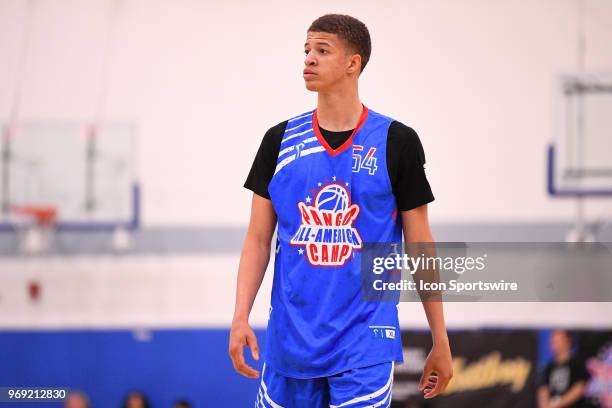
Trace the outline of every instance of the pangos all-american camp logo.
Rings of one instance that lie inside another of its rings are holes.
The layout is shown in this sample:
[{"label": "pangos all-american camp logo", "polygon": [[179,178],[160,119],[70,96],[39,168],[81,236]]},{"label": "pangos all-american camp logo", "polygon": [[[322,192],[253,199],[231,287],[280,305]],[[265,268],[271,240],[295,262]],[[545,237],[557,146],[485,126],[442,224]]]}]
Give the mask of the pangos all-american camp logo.
[{"label": "pangos all-american camp logo", "polygon": [[358,204],[351,204],[347,188],[342,184],[334,182],[324,185],[318,182],[319,188],[313,198],[307,196],[304,201],[298,203],[298,208],[301,215],[301,225],[290,241],[291,245],[304,246],[297,251],[301,254],[305,251],[309,264],[317,266],[342,266],[351,257],[353,249],[362,249],[362,240],[357,230],[353,225],[360,212]]}]

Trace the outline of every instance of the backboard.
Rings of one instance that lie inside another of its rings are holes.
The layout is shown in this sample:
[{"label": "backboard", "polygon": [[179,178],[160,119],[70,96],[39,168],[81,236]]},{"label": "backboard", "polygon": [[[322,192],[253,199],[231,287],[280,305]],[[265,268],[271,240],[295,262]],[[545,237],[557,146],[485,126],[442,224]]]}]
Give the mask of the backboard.
[{"label": "backboard", "polygon": [[572,74],[560,76],[556,93],[556,119],[555,140],[548,150],[548,193],[554,196],[574,196],[578,197],[595,196],[612,196],[612,73],[592,74]]},{"label": "backboard", "polygon": [[0,144],[0,230],[14,230],[13,208],[23,206],[47,206],[57,209],[57,228],[91,231],[120,228],[133,229],[139,226],[140,193],[136,175],[136,129],[133,123],[105,123],[94,127],[83,122],[56,122],[30,121],[11,127],[2,123],[2,137]]}]

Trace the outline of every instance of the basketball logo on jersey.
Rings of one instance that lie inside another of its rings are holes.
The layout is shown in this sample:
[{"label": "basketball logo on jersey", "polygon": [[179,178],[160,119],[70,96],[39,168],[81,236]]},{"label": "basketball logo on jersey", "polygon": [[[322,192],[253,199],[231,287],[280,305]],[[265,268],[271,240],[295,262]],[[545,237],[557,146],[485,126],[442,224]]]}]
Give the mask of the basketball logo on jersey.
[{"label": "basketball logo on jersey", "polygon": [[[304,201],[298,203],[298,209],[301,215],[301,225],[290,241],[291,245],[304,246],[307,258],[311,265],[322,266],[342,266],[351,257],[353,249],[362,249],[362,240],[359,233],[353,225],[361,210],[357,204],[351,204],[349,193],[345,186],[334,182],[320,187],[312,200],[309,195]],[[302,248],[299,253],[303,253]]]}]

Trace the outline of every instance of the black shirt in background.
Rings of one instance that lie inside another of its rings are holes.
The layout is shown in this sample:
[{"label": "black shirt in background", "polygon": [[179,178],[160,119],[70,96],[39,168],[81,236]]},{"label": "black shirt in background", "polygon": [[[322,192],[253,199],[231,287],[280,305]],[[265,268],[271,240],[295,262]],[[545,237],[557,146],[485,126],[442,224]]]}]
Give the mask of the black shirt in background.
[{"label": "black shirt in background", "polygon": [[[552,399],[563,396],[574,384],[580,381],[586,381],[590,378],[585,367],[584,363],[576,359],[572,358],[564,363],[559,363],[554,361],[550,362],[545,368],[541,382],[541,385],[547,385],[550,397]],[[591,406],[583,397],[570,406],[572,408],[585,408]]]},{"label": "black shirt in background", "polygon": [[[395,120],[389,127],[386,152],[387,169],[399,211],[407,211],[428,203],[435,200],[424,171],[425,157],[424,151],[417,133],[411,128]],[[288,121],[284,121],[269,129],[264,136],[245,183],[244,187],[265,198],[270,199],[268,186],[274,174],[280,149],[281,142]],[[352,130],[337,132],[330,131],[320,128],[321,133],[332,149],[336,149],[350,137]]]}]

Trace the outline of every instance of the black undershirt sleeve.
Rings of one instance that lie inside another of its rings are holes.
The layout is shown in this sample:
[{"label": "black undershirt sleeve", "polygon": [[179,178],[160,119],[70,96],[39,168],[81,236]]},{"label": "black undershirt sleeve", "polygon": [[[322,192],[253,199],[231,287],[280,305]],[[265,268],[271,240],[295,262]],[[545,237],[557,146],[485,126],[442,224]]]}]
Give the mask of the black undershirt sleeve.
[{"label": "black undershirt sleeve", "polygon": [[245,182],[243,186],[258,195],[267,199],[271,199],[268,190],[268,186],[274,174],[276,166],[281,143],[288,121],[284,121],[269,129],[264,136],[254,160],[252,166]]},{"label": "black undershirt sleeve", "polygon": [[417,133],[411,128],[398,121],[393,121],[389,127],[386,154],[389,176],[399,211],[407,211],[433,201],[434,197],[425,173],[425,156],[422,144]]}]

